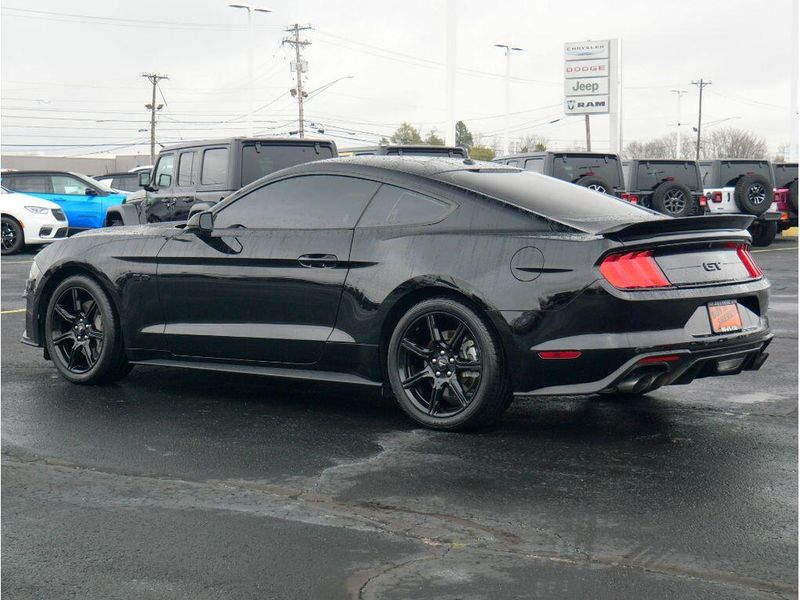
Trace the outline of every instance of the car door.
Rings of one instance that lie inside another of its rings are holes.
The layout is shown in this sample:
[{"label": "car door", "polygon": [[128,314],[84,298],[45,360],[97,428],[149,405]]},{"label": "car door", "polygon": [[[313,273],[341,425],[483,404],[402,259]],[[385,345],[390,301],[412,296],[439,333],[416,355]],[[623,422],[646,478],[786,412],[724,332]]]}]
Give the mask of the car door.
[{"label": "car door", "polygon": [[378,186],[374,181],[334,175],[304,175],[271,182],[214,211],[214,230],[204,234],[186,232],[169,240],[158,256],[158,286],[164,314],[166,339],[172,354],[199,358],[242,360],[275,363],[312,364],[317,361],[334,329],[340,298],[349,267],[349,257],[355,224]]},{"label": "car door", "polygon": [[151,184],[152,190],[147,192],[147,222],[163,222],[173,220],[173,216],[175,200],[174,193],[174,173],[175,153],[169,152],[160,155],[154,171],[154,178]]},{"label": "car door", "polygon": [[62,207],[67,217],[71,229],[82,229],[99,227],[102,222],[101,213],[104,218],[103,201],[100,193],[86,182],[74,176],[67,174],[53,174],[49,176],[51,193],[40,196],[56,203]]},{"label": "car door", "polygon": [[175,201],[172,213],[172,220],[186,220],[193,205],[196,199],[196,180],[197,162],[196,157],[198,153],[194,150],[179,152],[176,177],[176,183],[174,189],[174,199]]}]

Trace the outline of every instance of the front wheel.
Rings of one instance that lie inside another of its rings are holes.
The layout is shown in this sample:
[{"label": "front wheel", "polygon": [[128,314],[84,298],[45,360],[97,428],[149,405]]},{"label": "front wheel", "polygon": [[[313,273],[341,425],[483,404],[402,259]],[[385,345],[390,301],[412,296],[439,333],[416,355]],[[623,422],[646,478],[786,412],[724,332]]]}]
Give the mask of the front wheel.
[{"label": "front wheel", "polygon": [[66,279],[58,285],[49,300],[45,321],[44,338],[49,355],[62,376],[72,383],[87,384],[99,384],[110,383],[125,376],[131,368],[125,356],[119,324],[108,296],[96,281],[86,276],[76,275]]},{"label": "front wheel", "polygon": [[20,252],[24,246],[24,236],[23,231],[18,221],[10,217],[3,216],[0,223],[2,239],[2,255],[12,254]]},{"label": "front wheel", "polygon": [[387,362],[389,380],[394,394],[403,410],[415,421],[429,428],[443,430],[472,429],[489,424],[503,413],[513,398],[499,342],[482,317],[464,303],[448,298],[433,298],[421,302],[411,308],[398,322],[389,343]]}]

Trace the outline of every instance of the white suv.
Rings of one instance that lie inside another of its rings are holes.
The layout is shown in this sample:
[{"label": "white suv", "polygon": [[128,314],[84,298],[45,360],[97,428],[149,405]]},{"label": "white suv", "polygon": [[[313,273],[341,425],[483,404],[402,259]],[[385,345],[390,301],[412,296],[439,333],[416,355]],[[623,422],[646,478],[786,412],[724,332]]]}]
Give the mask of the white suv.
[{"label": "white suv", "polygon": [[707,200],[707,212],[711,214],[729,214],[733,213],[754,215],[755,219],[749,229],[755,246],[768,246],[773,240],[777,232],[777,225],[781,215],[774,201],[774,184],[771,166],[768,160],[742,159],[716,159],[700,161],[699,166],[702,178],[704,194]]}]

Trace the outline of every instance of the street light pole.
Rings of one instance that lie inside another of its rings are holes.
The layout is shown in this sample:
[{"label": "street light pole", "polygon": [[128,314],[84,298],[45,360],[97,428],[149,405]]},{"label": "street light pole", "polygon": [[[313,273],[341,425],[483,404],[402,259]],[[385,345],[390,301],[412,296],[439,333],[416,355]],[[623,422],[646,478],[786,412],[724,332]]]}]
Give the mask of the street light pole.
[{"label": "street light pole", "polygon": [[495,47],[504,48],[506,60],[505,77],[505,109],[503,135],[503,155],[509,154],[510,104],[511,70],[511,51],[523,51],[523,49],[518,47],[513,47],[503,44],[494,44]]},{"label": "street light pole", "polygon": [[689,93],[685,90],[680,90],[674,89],[670,92],[677,94],[677,124],[676,147],[676,159],[681,158],[681,99],[682,95]]},{"label": "street light pole", "polygon": [[253,16],[253,12],[257,12],[270,13],[270,10],[261,8],[255,8],[251,5],[245,4],[231,3],[228,7],[246,9],[248,16],[248,100],[247,127],[247,136],[253,136],[254,132],[253,122],[254,92],[254,64],[255,42]]}]

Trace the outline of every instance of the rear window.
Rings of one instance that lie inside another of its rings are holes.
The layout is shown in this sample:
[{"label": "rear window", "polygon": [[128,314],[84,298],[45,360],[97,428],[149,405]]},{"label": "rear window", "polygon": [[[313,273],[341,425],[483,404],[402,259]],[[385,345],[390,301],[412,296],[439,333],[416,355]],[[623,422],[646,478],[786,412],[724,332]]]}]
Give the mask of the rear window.
[{"label": "rear window", "polygon": [[330,146],[310,144],[306,145],[289,145],[247,144],[242,147],[242,187],[254,181],[281,169],[316,160],[328,159],[333,157],[333,150]]},{"label": "rear window", "polygon": [[38,175],[24,175],[2,176],[2,184],[9,189],[18,192],[43,193],[49,193],[48,179],[46,175]]},{"label": "rear window", "polygon": [[588,233],[596,233],[617,224],[664,219],[663,215],[609,195],[602,194],[528,171],[504,170],[462,170],[440,174],[442,179],[459,187],[501,200],[539,215]]},{"label": "rear window", "polygon": [[564,181],[574,182],[583,177],[590,176],[602,178],[615,188],[621,188],[619,160],[614,156],[602,156],[590,157],[565,154],[555,154],[553,158],[553,176]]},{"label": "rear window", "polygon": [[720,161],[720,177],[721,187],[735,186],[736,182],[742,175],[749,174],[757,174],[761,175],[771,182],[772,180],[772,174],[767,161]]},{"label": "rear window", "polygon": [[693,161],[675,162],[652,162],[648,161],[639,163],[637,167],[635,187],[639,190],[653,190],[663,182],[669,180],[685,185],[691,190],[697,190],[701,187],[698,178],[698,169]]},{"label": "rear window", "polygon": [[785,164],[773,164],[775,173],[775,187],[780,188],[786,187],[793,181],[798,180],[798,165],[795,163],[789,163]]}]

